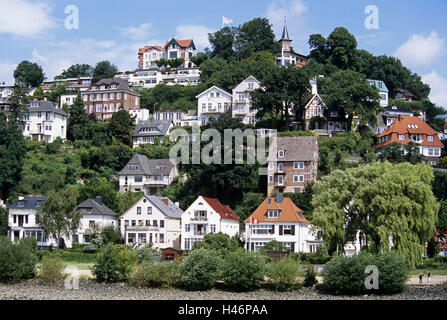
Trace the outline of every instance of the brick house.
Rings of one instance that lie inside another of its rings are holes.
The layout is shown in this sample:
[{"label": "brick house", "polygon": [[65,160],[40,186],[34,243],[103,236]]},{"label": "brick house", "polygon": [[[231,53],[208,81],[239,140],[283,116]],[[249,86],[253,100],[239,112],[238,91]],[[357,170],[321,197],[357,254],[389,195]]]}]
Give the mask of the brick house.
[{"label": "brick house", "polygon": [[82,98],[88,114],[92,114],[98,119],[107,119],[112,117],[114,113],[122,109],[128,111],[132,109],[139,109],[140,105],[141,95],[130,88],[125,80],[118,78],[110,78],[108,79],[103,79],[93,84],[90,89],[82,93]]},{"label": "brick house", "polygon": [[318,141],[316,137],[276,137],[276,149],[270,148],[268,160],[268,195],[279,193],[301,193],[306,184],[316,180],[317,176],[319,157]]}]

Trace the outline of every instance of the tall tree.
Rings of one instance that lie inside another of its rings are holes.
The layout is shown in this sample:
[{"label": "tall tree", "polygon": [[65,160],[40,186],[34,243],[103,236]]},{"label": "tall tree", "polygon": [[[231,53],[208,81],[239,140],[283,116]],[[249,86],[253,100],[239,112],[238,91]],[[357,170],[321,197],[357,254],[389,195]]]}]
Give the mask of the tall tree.
[{"label": "tall tree", "polygon": [[100,80],[108,78],[114,78],[114,77],[119,71],[117,67],[108,61],[102,61],[98,63],[97,63],[92,72],[92,78],[93,76],[92,82],[94,83]]},{"label": "tall tree", "polygon": [[78,202],[79,192],[76,187],[71,187],[58,192],[51,192],[47,198],[43,203],[42,206],[37,209],[37,217],[38,223],[46,235],[48,235],[55,239],[59,247],[63,247],[63,237],[69,238],[78,227],[82,217],[80,213],[76,213],[74,210]]},{"label": "tall tree", "polygon": [[86,135],[86,128],[89,122],[89,119],[85,109],[85,107],[81,97],[80,93],[79,93],[73,104],[70,109],[69,113],[68,126],[68,133],[67,131],[68,138],[72,141],[84,139]]},{"label": "tall tree", "polygon": [[29,87],[39,87],[45,79],[44,73],[41,67],[35,63],[30,62],[25,60],[20,63],[15,70],[14,73],[15,82],[24,86]]},{"label": "tall tree", "polygon": [[255,18],[241,25],[237,28],[234,45],[236,53],[239,59],[244,59],[249,57],[252,53],[262,51],[271,51],[272,53],[276,53],[280,51],[280,44],[275,40],[275,36],[271,26],[267,18]]},{"label": "tall tree", "polygon": [[9,113],[7,117],[5,113],[0,113],[0,199],[7,200],[9,196],[15,192],[21,179],[21,172],[23,164],[23,160],[26,153],[26,146],[22,132],[23,126],[22,115],[28,102],[26,94],[28,88],[17,85],[13,88],[13,92],[9,99]]},{"label": "tall tree", "polygon": [[232,59],[235,55],[234,47],[236,31],[236,28],[225,27],[213,33],[208,34],[210,44],[212,48],[211,57],[219,57],[224,59],[228,61]]},{"label": "tall tree", "polygon": [[325,94],[328,101],[336,106],[343,111],[347,117],[348,125],[348,131],[351,131],[354,116],[359,116],[362,125],[376,122],[376,116],[381,109],[379,102],[380,96],[376,88],[368,84],[365,76],[352,70],[339,70],[331,75],[330,77],[321,79],[320,82],[321,93]]},{"label": "tall tree", "polygon": [[394,165],[390,163],[383,163],[379,162],[343,171],[338,170],[316,182],[312,202],[314,208],[312,223],[320,228],[320,234],[328,247],[338,246],[339,252],[344,252],[344,246],[349,242],[355,240],[358,234],[362,248],[377,252],[390,251],[390,244],[401,254],[406,257],[412,267],[422,261],[425,243],[434,234],[439,206],[430,187],[434,177],[432,168],[424,164],[413,165],[406,163]]},{"label": "tall tree", "polygon": [[110,135],[113,139],[118,141],[126,145],[131,146],[132,144],[132,132],[134,125],[135,117],[133,117],[125,110],[121,110],[113,114],[108,130]]},{"label": "tall tree", "polygon": [[75,64],[71,66],[66,70],[63,70],[61,74],[60,75],[55,77],[55,79],[64,79],[71,78],[84,77],[88,77],[92,76],[92,72],[93,70],[92,66],[91,66],[87,64]]}]

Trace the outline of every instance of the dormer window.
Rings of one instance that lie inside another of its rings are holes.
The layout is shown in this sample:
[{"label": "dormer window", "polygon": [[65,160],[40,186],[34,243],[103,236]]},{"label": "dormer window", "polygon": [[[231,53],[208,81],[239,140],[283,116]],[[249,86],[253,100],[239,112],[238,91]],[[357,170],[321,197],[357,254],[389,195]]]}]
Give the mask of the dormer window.
[{"label": "dormer window", "polygon": [[284,158],[285,151],[283,150],[279,150],[278,155],[279,158]]},{"label": "dormer window", "polygon": [[434,137],[432,136],[428,136],[427,140],[430,142],[433,142],[434,141]]},{"label": "dormer window", "polygon": [[268,218],[275,219],[279,218],[279,210],[268,210]]},{"label": "dormer window", "polygon": [[138,169],[138,165],[134,164],[130,164],[128,167],[129,170],[137,170]]}]

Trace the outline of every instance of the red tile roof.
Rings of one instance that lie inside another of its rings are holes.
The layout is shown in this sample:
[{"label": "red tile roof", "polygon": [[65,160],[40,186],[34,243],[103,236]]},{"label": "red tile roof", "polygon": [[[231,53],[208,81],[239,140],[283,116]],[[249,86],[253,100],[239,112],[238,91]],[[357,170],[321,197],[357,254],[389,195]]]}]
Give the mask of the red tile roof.
[{"label": "red tile roof", "polygon": [[[290,198],[284,197],[282,202],[280,203],[276,201],[276,198],[270,197],[265,199],[263,203],[244,221],[246,222],[250,222],[252,218],[256,219],[260,222],[279,222],[310,223],[303,215],[303,210],[296,206]],[[279,218],[268,218],[268,210],[280,210]]]},{"label": "red tile roof", "polygon": [[233,211],[229,206],[221,204],[218,199],[206,197],[202,198],[211,206],[213,210],[220,214],[221,218],[224,219],[236,220],[239,221],[240,219]]},{"label": "red tile roof", "polygon": [[[443,148],[444,146],[439,139],[438,132],[431,127],[421,119],[419,117],[405,116],[400,115],[379,137],[379,139],[384,137],[389,136],[388,140],[378,144],[375,148],[380,148],[386,146],[395,142],[404,145],[406,145],[410,142],[408,134],[418,134],[423,136],[423,142],[418,145],[424,146],[439,147]],[[405,135],[405,140],[399,140],[399,135]],[[427,136],[433,136],[433,141],[428,141]],[[416,124],[417,128],[414,127]]]},{"label": "red tile roof", "polygon": [[147,52],[149,49],[155,49],[160,51],[164,49],[160,46],[145,46],[144,48],[140,48],[139,51],[140,54],[143,53]]},{"label": "red tile roof", "polygon": [[[172,39],[178,43],[180,47],[184,48],[188,48],[191,44],[192,40],[193,41],[192,39],[184,40],[179,40],[175,38]],[[163,48],[166,48],[168,45],[172,40],[168,41],[167,41]]]}]

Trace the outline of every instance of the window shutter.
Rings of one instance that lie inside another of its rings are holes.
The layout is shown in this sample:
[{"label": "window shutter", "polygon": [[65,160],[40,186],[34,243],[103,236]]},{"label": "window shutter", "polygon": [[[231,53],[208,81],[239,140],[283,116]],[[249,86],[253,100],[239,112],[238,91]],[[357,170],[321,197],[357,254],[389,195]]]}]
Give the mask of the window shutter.
[{"label": "window shutter", "polygon": [[291,235],[295,235],[295,227],[293,224],[291,230]]},{"label": "window shutter", "polygon": [[271,231],[273,235],[275,232],[275,225],[273,225]]},{"label": "window shutter", "polygon": [[281,226],[283,225],[279,226],[279,235],[283,235],[283,226]]}]

